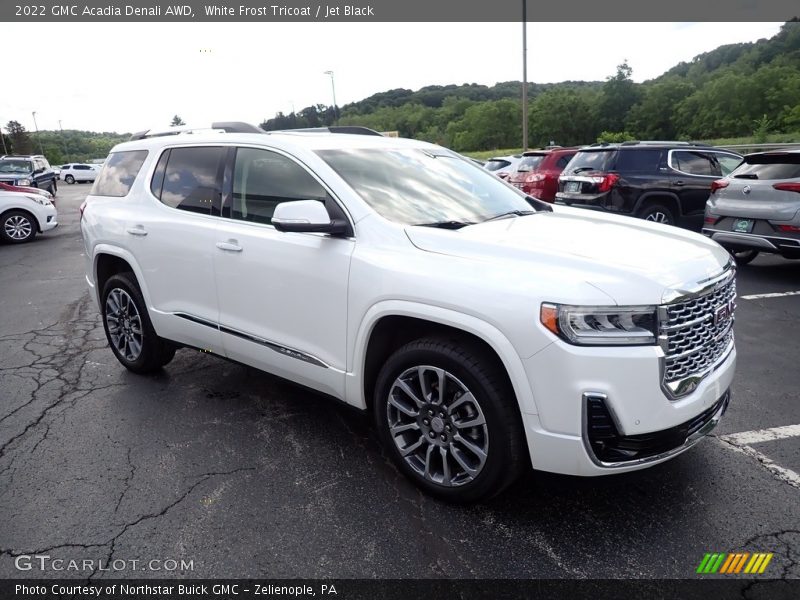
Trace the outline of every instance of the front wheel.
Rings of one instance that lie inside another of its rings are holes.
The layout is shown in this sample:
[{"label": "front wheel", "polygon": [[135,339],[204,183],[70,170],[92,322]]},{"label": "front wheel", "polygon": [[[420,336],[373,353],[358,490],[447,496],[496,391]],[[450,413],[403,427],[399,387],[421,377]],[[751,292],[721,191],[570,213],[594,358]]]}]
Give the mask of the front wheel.
[{"label": "front wheel", "polygon": [[403,473],[428,493],[450,501],[469,502],[484,500],[499,493],[517,478],[526,462],[524,438],[516,399],[504,373],[482,348],[447,339],[421,339],[405,345],[389,357],[379,374],[375,390],[374,411],[379,436],[392,459]]},{"label": "front wheel", "polygon": [[0,238],[9,243],[22,243],[27,242],[33,239],[37,230],[37,225],[35,219],[27,212],[20,210],[12,210],[3,214],[0,220]]},{"label": "front wheel", "polygon": [[66,175],[64,180],[65,180],[66,183],[71,185],[75,183],[75,179],[74,176],[70,175]]},{"label": "front wheel", "polygon": [[647,221],[670,225],[675,225],[676,220],[671,210],[662,204],[650,204],[642,209],[637,216]]},{"label": "front wheel", "polygon": [[759,250],[729,250],[729,252],[734,258],[738,266],[739,265],[746,265],[753,261],[759,254]]},{"label": "front wheel", "polygon": [[156,371],[171,361],[174,356],[176,348],[173,344],[157,335],[150,320],[142,294],[134,277],[129,273],[122,273],[112,276],[106,283],[103,290],[101,308],[105,333],[111,349],[121,364],[133,372],[142,374]]}]

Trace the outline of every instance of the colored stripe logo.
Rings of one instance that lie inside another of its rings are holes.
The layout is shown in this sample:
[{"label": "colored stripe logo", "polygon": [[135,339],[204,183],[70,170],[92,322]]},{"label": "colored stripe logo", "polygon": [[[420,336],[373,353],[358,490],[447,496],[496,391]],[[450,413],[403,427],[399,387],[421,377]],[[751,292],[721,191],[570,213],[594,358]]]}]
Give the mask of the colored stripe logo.
[{"label": "colored stripe logo", "polygon": [[701,562],[697,568],[696,573],[703,574],[763,574],[773,557],[773,553],[706,553]]}]

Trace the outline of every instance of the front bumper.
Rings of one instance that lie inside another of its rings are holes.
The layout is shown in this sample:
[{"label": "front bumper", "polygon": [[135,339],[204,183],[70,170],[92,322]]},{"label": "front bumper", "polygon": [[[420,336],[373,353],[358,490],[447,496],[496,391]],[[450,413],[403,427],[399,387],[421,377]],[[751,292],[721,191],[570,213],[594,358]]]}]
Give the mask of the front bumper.
[{"label": "front bumper", "polygon": [[[636,470],[664,462],[693,446],[715,426],[727,407],[727,395],[735,372],[736,352],[734,347],[698,385],[691,393],[677,400],[668,398],[662,389],[659,350],[655,347],[604,348],[601,353],[596,349],[572,346],[557,342],[524,362],[539,414],[524,414],[523,418],[532,464],[535,469],[571,475],[594,476]],[[653,445],[644,444],[644,453],[621,460],[607,460],[607,456],[598,457],[587,427],[589,397],[603,396],[618,436],[624,440],[623,449],[631,449],[631,444],[653,439]]]}]

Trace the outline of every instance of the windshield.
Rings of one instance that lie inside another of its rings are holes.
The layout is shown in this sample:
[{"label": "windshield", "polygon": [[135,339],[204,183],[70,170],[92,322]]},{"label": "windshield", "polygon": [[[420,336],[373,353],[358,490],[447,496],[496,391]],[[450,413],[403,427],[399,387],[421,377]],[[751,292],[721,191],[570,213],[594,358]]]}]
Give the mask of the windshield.
[{"label": "windshield", "polygon": [[355,149],[351,150],[321,150],[317,152],[377,213],[394,222],[410,225],[419,225],[446,222],[479,222],[510,211],[531,211],[531,207],[522,194],[478,166],[443,151],[436,155],[422,149]]},{"label": "windshield", "polygon": [[0,173],[19,173],[24,174],[31,173],[33,169],[31,161],[27,160],[11,159],[0,160]]},{"label": "windshield", "polygon": [[753,179],[770,180],[791,179],[800,178],[800,153],[764,153],[766,154],[750,155],[745,157],[743,163],[733,171],[732,177]]},{"label": "windshield", "polygon": [[498,159],[489,159],[483,166],[486,170],[491,171],[495,171],[501,169],[510,165],[510,161],[506,160]]},{"label": "windshield", "polygon": [[517,167],[518,172],[519,171],[527,170],[531,171],[536,169],[541,164],[545,157],[545,155],[531,155],[529,156],[524,156],[521,160]]}]

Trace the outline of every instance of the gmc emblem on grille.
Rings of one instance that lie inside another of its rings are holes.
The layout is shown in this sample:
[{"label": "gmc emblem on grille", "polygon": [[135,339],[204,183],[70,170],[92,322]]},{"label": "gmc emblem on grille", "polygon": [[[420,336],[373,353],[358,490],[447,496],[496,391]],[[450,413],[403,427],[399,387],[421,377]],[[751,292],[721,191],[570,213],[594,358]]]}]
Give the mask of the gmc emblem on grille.
[{"label": "gmc emblem on grille", "polygon": [[714,310],[714,318],[713,322],[714,326],[728,322],[733,316],[735,305],[734,301],[732,300],[725,303],[718,307]]}]

